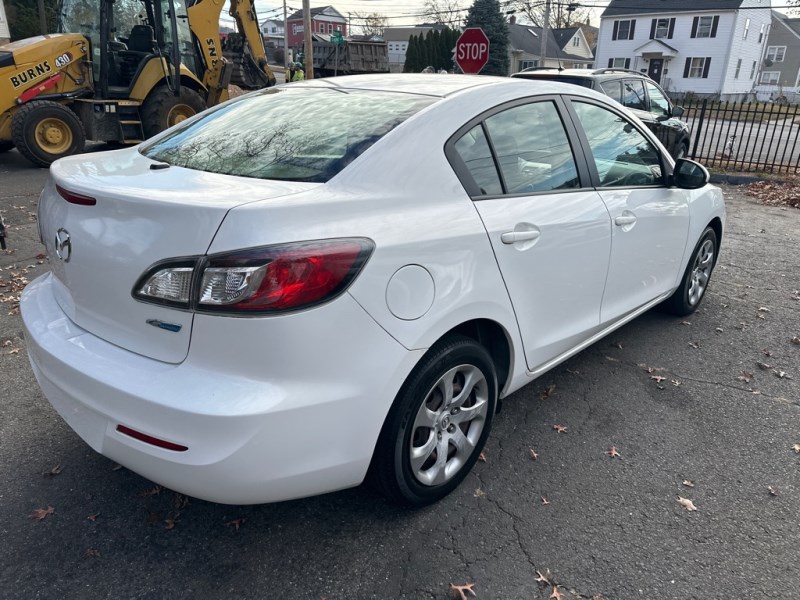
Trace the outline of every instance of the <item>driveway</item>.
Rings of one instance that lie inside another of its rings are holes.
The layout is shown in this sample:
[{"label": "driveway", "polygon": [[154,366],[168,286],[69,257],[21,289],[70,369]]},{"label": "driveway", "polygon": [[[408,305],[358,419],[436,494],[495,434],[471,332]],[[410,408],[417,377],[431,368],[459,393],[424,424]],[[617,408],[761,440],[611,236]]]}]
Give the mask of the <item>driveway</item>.
[{"label": "driveway", "polygon": [[471,584],[478,599],[602,598],[606,599],[795,598],[800,587],[800,455],[792,446],[800,443],[800,346],[790,341],[800,333],[800,210],[759,206],[735,188],[726,187],[729,218],[719,263],[701,310],[685,321],[650,311],[505,400],[481,462],[460,488],[437,505],[414,511],[392,506],[366,488],[273,505],[234,507],[186,498],[156,485],[94,453],[64,424],[40,393],[28,364],[14,297],[20,285],[46,270],[36,238],[35,203],[47,172],[31,167],[15,151],[0,157],[0,208],[9,226],[9,252],[0,252],[0,512],[0,598],[248,598],[315,599],[400,598],[442,599],[460,597],[450,586]]}]

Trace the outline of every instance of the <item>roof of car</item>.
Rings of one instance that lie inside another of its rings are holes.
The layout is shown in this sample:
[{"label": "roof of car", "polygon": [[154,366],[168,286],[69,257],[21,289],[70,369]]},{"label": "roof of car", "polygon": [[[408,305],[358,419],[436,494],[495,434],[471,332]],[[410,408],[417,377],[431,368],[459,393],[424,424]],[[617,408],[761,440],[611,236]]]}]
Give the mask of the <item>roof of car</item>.
[{"label": "roof of car", "polygon": [[[357,75],[316,79],[288,84],[293,89],[301,87],[312,87],[334,89],[353,89],[419,94],[441,97],[446,97],[463,91],[480,87],[518,85],[523,80],[506,77],[454,74],[373,74],[369,75]],[[560,93],[560,88],[550,89],[554,82],[536,81],[544,93]]]},{"label": "roof of car", "polygon": [[576,77],[582,77],[588,79],[595,79],[604,77],[619,76],[628,76],[649,79],[647,74],[642,73],[628,69],[616,68],[588,69],[560,69],[546,67],[548,68],[530,68],[513,75],[520,77],[536,77],[549,78],[553,76]]}]

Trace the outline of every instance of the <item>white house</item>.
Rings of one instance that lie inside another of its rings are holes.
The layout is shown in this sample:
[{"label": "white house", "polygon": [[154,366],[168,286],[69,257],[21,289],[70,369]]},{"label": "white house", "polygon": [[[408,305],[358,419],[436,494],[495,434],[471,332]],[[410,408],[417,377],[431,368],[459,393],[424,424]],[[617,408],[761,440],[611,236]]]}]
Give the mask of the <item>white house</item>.
[{"label": "white house", "polygon": [[3,0],[0,0],[0,44],[7,43],[10,39],[10,35],[8,23],[4,7]]},{"label": "white house", "polygon": [[273,19],[266,19],[261,24],[260,28],[263,36],[267,44],[271,43],[278,47],[282,47],[284,44],[284,24],[283,20]]},{"label": "white house", "polygon": [[595,67],[610,67],[627,68],[646,73],[668,91],[682,93],[690,92],[703,96],[719,96],[723,99],[739,100],[754,90],[766,48],[772,18],[770,0],[699,0],[692,3],[681,0],[611,0],[601,17],[596,53]]},{"label": "white house", "polygon": [[541,41],[542,29],[531,25],[518,24],[513,16],[508,24],[509,38],[510,72],[514,73],[532,67],[591,68],[594,62],[594,56],[585,35],[580,27],[575,27],[547,30],[548,38],[543,61],[541,55]]}]

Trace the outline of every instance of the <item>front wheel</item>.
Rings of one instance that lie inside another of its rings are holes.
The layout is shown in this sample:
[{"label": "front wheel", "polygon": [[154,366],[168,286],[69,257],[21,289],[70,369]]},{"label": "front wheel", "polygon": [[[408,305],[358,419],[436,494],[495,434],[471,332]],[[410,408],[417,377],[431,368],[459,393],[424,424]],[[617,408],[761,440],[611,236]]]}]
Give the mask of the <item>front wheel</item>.
[{"label": "front wheel", "polygon": [[53,101],[37,100],[25,104],[17,110],[12,119],[12,141],[22,155],[38,166],[47,167],[57,159],[83,151],[85,144],[85,133],[81,122],[73,111],[64,105]]},{"label": "front wheel", "polygon": [[679,316],[685,316],[696,311],[700,304],[706,292],[715,263],[718,245],[717,235],[711,227],[707,227],[695,248],[679,286],[672,296],[665,301],[663,306],[666,311]]},{"label": "front wheel", "polygon": [[181,85],[178,96],[166,86],[159,86],[150,93],[143,104],[141,110],[142,124],[145,136],[149,138],[193,116],[206,108],[205,103],[197,92]]},{"label": "front wheel", "polygon": [[489,434],[497,400],[498,386],[496,372],[490,355],[482,345],[467,337],[452,336],[438,343],[411,373],[398,394],[381,432],[370,469],[370,478],[379,490],[390,499],[406,504],[420,506],[437,501],[455,489],[470,471],[481,451]]}]

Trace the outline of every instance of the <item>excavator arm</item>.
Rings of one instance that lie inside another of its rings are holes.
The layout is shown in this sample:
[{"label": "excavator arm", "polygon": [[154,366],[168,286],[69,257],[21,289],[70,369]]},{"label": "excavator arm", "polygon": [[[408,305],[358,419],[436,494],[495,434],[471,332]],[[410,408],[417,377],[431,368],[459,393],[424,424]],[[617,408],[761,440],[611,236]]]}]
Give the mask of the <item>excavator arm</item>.
[{"label": "excavator arm", "polygon": [[[233,63],[224,58],[222,45],[219,34],[219,20],[226,0],[193,0],[187,8],[190,28],[198,41],[206,67],[202,82],[208,90],[206,105],[212,106],[228,99],[228,87],[234,67]],[[262,75],[264,87],[275,85],[275,75],[267,64],[266,51],[254,7],[254,0],[231,0],[229,13],[236,21],[238,30],[249,48],[250,58]],[[243,48],[243,53],[247,56],[247,49]]]}]

